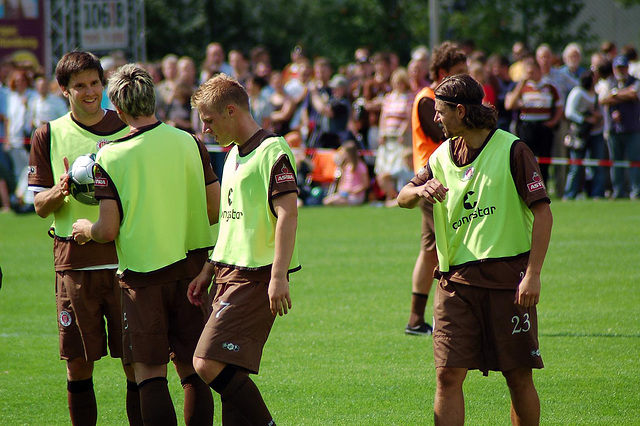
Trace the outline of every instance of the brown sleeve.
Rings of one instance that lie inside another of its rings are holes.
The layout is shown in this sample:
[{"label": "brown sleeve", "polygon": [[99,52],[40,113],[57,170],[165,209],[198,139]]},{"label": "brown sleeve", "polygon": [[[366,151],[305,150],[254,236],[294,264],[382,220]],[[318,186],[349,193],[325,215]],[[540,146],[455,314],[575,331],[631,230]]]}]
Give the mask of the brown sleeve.
[{"label": "brown sleeve", "polygon": [[440,142],[445,139],[444,134],[440,126],[434,121],[435,113],[435,100],[425,96],[419,100],[418,109],[418,116],[421,128],[422,128],[425,134],[435,142]]},{"label": "brown sleeve", "polygon": [[269,187],[269,199],[270,201],[279,196],[287,193],[296,192],[297,194],[297,183],[295,173],[290,160],[286,154],[283,154],[276,162],[273,168],[272,166]]},{"label": "brown sleeve", "polygon": [[408,182],[415,186],[420,186],[425,184],[429,180],[433,177],[432,171],[431,170],[429,164],[427,164],[419,170],[417,174]]},{"label": "brown sleeve", "polygon": [[50,188],[56,184],[56,180],[53,175],[50,153],[51,143],[51,136],[49,124],[45,124],[34,131],[31,140],[31,148],[29,162],[28,185],[33,187]]},{"label": "brown sleeve", "polygon": [[199,148],[201,158],[205,177],[205,185],[208,185],[214,183],[219,180],[217,176],[213,170],[210,159],[209,153],[204,143],[202,142],[194,136]]},{"label": "brown sleeve", "polygon": [[536,202],[544,200],[550,204],[550,199],[547,193],[541,174],[539,165],[533,153],[527,145],[521,141],[516,141],[512,147],[511,160],[511,171],[517,191],[525,203],[529,207]]},{"label": "brown sleeve", "polygon": [[119,200],[117,190],[113,182],[107,173],[100,165],[96,163],[94,170],[94,176],[95,198],[99,200],[100,199],[114,199]]}]

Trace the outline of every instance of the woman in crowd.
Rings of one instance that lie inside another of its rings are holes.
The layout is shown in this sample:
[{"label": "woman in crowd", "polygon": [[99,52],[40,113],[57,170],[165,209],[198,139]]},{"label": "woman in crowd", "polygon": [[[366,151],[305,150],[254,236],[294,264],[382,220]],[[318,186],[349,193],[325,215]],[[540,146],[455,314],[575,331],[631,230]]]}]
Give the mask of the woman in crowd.
[{"label": "woman in crowd", "polygon": [[384,96],[379,123],[379,145],[375,165],[375,172],[378,185],[385,194],[385,204],[390,207],[397,204],[396,199],[398,192],[398,182],[399,174],[404,172],[405,166],[403,158],[404,149],[411,146],[411,111],[414,95],[412,91],[406,69],[398,68],[392,74],[390,79],[392,90]]}]

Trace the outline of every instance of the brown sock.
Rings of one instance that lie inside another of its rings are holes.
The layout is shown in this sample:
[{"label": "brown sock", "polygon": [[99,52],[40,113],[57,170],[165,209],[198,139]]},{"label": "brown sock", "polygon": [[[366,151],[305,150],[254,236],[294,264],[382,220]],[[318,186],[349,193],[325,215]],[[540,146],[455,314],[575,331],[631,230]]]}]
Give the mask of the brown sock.
[{"label": "brown sock", "polygon": [[241,411],[228,402],[222,401],[222,425],[245,426],[251,426],[251,424],[247,418],[243,415]]},{"label": "brown sock", "polygon": [[138,385],[140,400],[142,418],[144,425],[163,426],[176,426],[177,422],[175,410],[170,395],[166,378],[162,377],[157,377],[145,380]]},{"label": "brown sock", "polygon": [[128,420],[130,426],[143,426],[140,403],[140,394],[138,389],[138,385],[134,382],[127,380],[126,407],[127,416]]},{"label": "brown sock", "polygon": [[425,318],[424,318],[426,306],[428,299],[428,294],[412,293],[411,304],[411,310],[409,322],[409,326],[414,327],[420,325],[425,322]]},{"label": "brown sock", "polygon": [[246,424],[268,426],[274,426],[275,424],[271,415],[257,387],[247,373],[228,364],[222,371],[209,385],[214,390],[220,394],[222,403],[222,416],[225,417],[225,409],[234,408],[228,417],[232,416],[239,421],[243,416]]},{"label": "brown sock", "polygon": [[71,421],[73,426],[82,425],[96,425],[97,419],[97,407],[93,385],[92,378],[84,380],[67,382],[68,396],[68,403]]},{"label": "brown sock", "polygon": [[181,381],[182,386],[184,390],[184,417],[186,426],[210,426],[213,424],[214,404],[210,388],[204,383],[198,375],[194,373]]}]

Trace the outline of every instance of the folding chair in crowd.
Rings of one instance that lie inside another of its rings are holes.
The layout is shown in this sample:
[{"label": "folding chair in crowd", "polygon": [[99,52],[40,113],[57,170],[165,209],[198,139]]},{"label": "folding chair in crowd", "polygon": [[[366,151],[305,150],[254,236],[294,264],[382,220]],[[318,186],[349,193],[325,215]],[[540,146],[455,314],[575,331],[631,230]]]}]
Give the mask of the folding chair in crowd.
[{"label": "folding chair in crowd", "polygon": [[311,172],[307,174],[305,183],[309,187],[321,187],[325,196],[335,192],[337,181],[339,177],[339,170],[334,161],[336,150],[330,149],[319,149],[314,151],[311,157],[312,168]]}]

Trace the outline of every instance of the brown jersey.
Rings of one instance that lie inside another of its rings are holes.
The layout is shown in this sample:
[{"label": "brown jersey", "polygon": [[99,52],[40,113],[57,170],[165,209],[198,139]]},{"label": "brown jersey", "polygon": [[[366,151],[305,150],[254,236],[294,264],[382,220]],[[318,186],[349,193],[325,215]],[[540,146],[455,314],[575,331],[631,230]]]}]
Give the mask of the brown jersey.
[{"label": "brown jersey", "polygon": [[[167,266],[159,270],[143,273],[130,271],[126,271],[118,277],[120,280],[120,285],[125,288],[135,288],[144,287],[149,285],[158,284],[182,280],[186,277],[193,278],[200,272],[208,257],[208,249],[202,249],[187,253],[186,258],[181,261]],[[117,189],[106,171],[96,164],[96,173],[101,175],[104,179],[104,185],[96,185],[95,190],[95,195],[97,199],[112,199],[117,201],[121,216],[123,211]],[[205,145],[194,136],[194,143],[197,143],[202,163],[205,185],[213,184],[219,180],[212,168],[208,151]],[[134,130],[124,138],[130,138],[149,129],[156,127],[158,123]]]},{"label": "brown jersey", "polygon": [[[114,243],[99,244],[92,241],[80,246],[75,241],[54,237],[54,262],[56,271],[87,268],[93,268],[105,265],[117,265],[118,262]],[[59,176],[53,176],[51,152],[51,126],[47,123],[36,130],[31,139],[31,150],[29,164],[28,184],[30,189],[37,193],[52,188],[59,180]],[[93,126],[86,126],[76,121],[70,113],[70,117],[76,125],[94,134],[107,137],[122,130],[126,126],[118,117],[114,111],[107,110],[102,120]],[[64,161],[60,158],[53,161]]]},{"label": "brown jersey", "polygon": [[[375,76],[366,80],[364,84],[363,91],[364,98],[367,100],[372,100],[376,98],[383,98],[385,94],[391,92],[392,88],[389,80],[383,81],[378,81]],[[378,126],[380,118],[381,108],[367,111],[370,126]]]},{"label": "brown jersey", "polygon": [[[528,263],[529,253],[514,258],[493,260],[469,265],[464,265],[457,268],[453,267],[445,274],[445,278],[454,282],[488,288],[501,289],[515,289],[524,275]],[[540,168],[534,155],[527,145],[518,139],[512,146],[510,159],[511,173],[518,193],[527,206],[531,207],[535,202],[551,202],[544,186],[539,185]],[[480,153],[486,142],[481,148],[473,149],[467,146],[460,137],[452,139],[452,153],[455,164],[462,165],[471,163]],[[425,183],[434,176],[428,166],[420,171],[409,183],[419,187]],[[492,131],[487,138],[487,142],[493,135]]]}]

